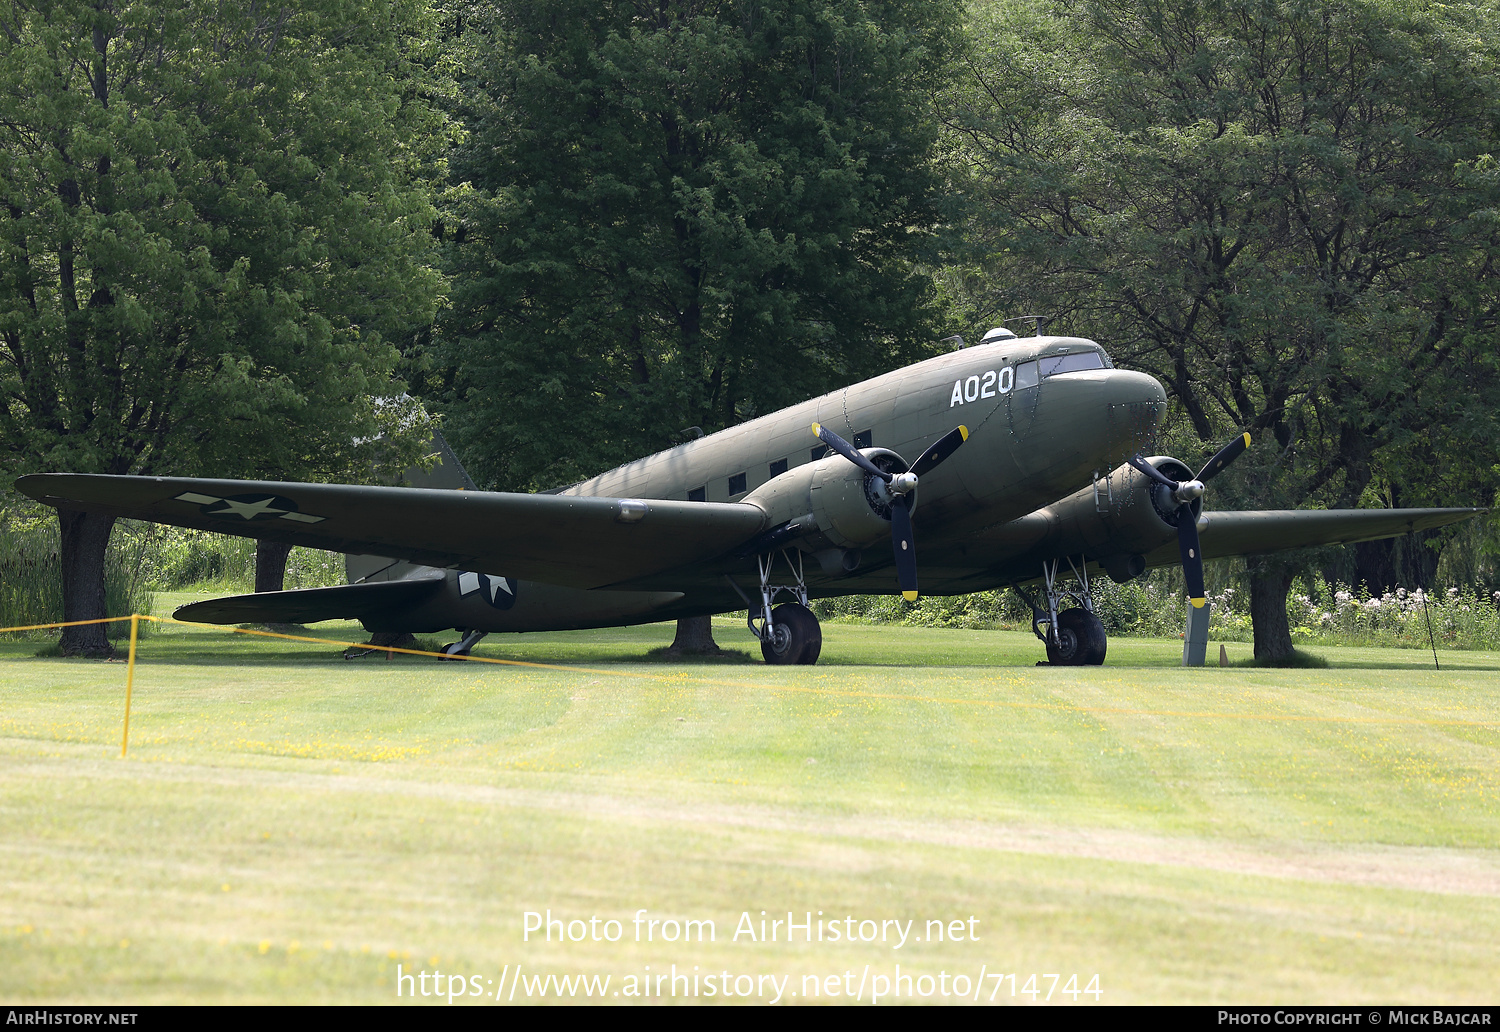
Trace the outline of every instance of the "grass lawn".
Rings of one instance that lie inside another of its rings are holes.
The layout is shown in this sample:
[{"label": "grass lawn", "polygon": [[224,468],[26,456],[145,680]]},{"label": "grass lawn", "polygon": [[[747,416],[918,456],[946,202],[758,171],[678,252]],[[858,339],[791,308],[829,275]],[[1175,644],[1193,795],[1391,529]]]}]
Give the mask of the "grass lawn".
[{"label": "grass lawn", "polygon": [[[143,638],[135,675],[129,757],[119,759],[125,664],[33,658],[36,643],[0,642],[0,994],[9,1003],[396,1002],[396,973],[418,974],[399,1002],[446,1003],[448,990],[537,999],[533,975],[610,976],[604,999],[627,1003],[648,975],[698,976],[698,1000],[746,991],[792,1003],[884,988],[938,1002],[957,987],[985,1002],[1032,1003],[1027,985],[1059,1002],[1494,1003],[1500,959],[1500,654],[1430,652],[1320,648],[1327,670],[1181,669],[1179,641],[1114,640],[1102,669],[1036,668],[1042,646],[1027,634],[828,624],[818,667],[765,668],[742,623],[717,622],[719,644],[746,650],[745,663],[664,664],[645,656],[671,639],[671,626],[488,638],[476,654],[572,668],[339,659],[339,649],[170,625]],[[599,940],[525,939],[525,913],[596,923]],[[824,942],[786,941],[786,912],[825,921]],[[688,919],[714,922],[714,941],[661,941]],[[357,626],[322,624],[313,635],[363,641]],[[662,922],[638,942],[634,916]]]}]

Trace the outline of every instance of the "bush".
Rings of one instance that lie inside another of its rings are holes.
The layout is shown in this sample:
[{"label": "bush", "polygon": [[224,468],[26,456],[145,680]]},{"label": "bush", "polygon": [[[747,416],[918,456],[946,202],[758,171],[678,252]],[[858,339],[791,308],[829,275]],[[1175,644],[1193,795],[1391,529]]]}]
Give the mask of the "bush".
[{"label": "bush", "polygon": [[[112,616],[152,612],[155,592],[204,588],[230,593],[253,590],[255,540],[121,519],[113,529],[105,567],[106,613]],[[62,591],[57,520],[50,509],[19,504],[0,512],[0,628],[62,621]],[[289,589],[344,584],[344,557],[339,553],[293,547],[287,562],[285,587]],[[117,640],[128,637],[128,622],[111,623],[107,636]],[[56,636],[55,629],[12,634],[32,641]],[[139,631],[146,634],[150,624],[142,623]]]},{"label": "bush", "polygon": [[[50,516],[10,516],[0,520],[0,627],[24,626],[63,620],[62,585],[59,555],[60,533],[56,519]],[[117,532],[112,536],[105,562],[106,613],[111,616],[150,612],[155,601],[143,561],[146,546],[139,535]],[[118,641],[129,636],[129,622],[121,621],[108,625],[107,636]],[[33,640],[45,639],[57,635],[56,629],[12,633],[7,636]],[[150,624],[142,624],[139,631],[146,633]]]},{"label": "bush", "polygon": [[[1428,648],[1428,618],[1436,644],[1443,648],[1500,650],[1500,592],[1450,587],[1428,596],[1420,589],[1399,588],[1376,598],[1341,584],[1327,585],[1319,581],[1311,587],[1297,580],[1288,596],[1287,611],[1294,642],[1415,648]],[[813,601],[812,611],[823,620],[901,624],[915,626],[1029,630],[1030,608],[1015,593],[1002,589],[959,596],[928,596],[910,604],[898,595],[847,596]],[[1178,582],[1157,583],[1148,577],[1120,584],[1101,578],[1093,583],[1093,609],[1111,636],[1180,638],[1186,622],[1186,599]],[[1216,594],[1210,591],[1210,638],[1216,641],[1254,641],[1247,594],[1228,586]]]}]

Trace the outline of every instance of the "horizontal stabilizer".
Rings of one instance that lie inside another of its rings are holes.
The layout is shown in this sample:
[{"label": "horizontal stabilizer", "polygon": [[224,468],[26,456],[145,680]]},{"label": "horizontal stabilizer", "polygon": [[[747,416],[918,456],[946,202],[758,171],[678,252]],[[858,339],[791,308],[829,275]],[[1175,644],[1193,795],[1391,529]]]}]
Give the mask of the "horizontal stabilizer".
[{"label": "horizontal stabilizer", "polygon": [[402,580],[239,595],[201,601],[178,608],[173,615],[178,620],[217,624],[262,623],[310,623],[333,619],[363,620],[382,616],[418,603],[441,586],[443,577],[442,571],[434,571],[436,575]]}]

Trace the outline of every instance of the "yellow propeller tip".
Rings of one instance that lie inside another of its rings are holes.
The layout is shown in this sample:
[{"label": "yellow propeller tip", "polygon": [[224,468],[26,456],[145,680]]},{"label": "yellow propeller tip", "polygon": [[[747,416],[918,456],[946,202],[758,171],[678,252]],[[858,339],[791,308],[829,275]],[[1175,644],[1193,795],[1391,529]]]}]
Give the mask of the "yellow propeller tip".
[{"label": "yellow propeller tip", "polygon": [[969,435],[967,427],[959,424],[958,429],[961,435],[962,440],[966,441]]},{"label": "yellow propeller tip", "polygon": [[904,599],[910,602],[916,602],[918,599],[918,591],[903,591],[902,594]]},{"label": "yellow propeller tip", "polygon": [[821,428],[821,424],[817,422],[813,422],[811,425],[812,431],[816,435],[820,434]]},{"label": "yellow propeller tip", "polygon": [[1247,448],[1251,443],[1251,435],[1246,431],[1243,435],[1244,442]]},{"label": "yellow propeller tip", "polygon": [[1190,598],[1190,602],[1194,608],[1203,608],[1206,604],[1206,598],[1198,597],[1200,598]]}]

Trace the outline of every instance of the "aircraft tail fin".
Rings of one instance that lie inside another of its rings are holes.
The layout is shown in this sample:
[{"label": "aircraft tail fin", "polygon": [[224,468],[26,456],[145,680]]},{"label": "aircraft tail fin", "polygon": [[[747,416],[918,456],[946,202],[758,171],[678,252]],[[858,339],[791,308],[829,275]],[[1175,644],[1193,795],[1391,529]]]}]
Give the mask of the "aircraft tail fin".
[{"label": "aircraft tail fin", "polygon": [[[477,490],[476,486],[449,445],[434,425],[426,451],[439,457],[430,470],[424,470],[418,466],[411,467],[398,478],[394,486],[431,489],[464,490]],[[405,579],[426,568],[412,563],[380,556],[350,554],[345,556],[346,578],[349,584],[386,582]]]}]

